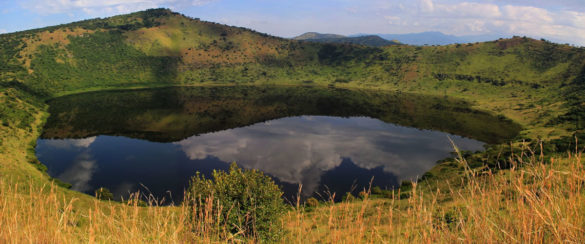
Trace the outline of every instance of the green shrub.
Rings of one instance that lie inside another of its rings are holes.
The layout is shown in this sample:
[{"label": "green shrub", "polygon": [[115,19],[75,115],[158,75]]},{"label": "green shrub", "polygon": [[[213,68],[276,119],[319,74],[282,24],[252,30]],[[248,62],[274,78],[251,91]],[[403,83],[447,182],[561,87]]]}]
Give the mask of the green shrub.
[{"label": "green shrub", "polygon": [[401,182],[400,186],[400,190],[403,192],[408,191],[412,189],[413,185],[412,181],[408,180],[405,180]]},{"label": "green shrub", "polygon": [[336,83],[349,83],[350,81],[350,80],[343,78],[338,78],[333,81]]},{"label": "green shrub", "polygon": [[69,189],[73,186],[69,183],[64,182],[57,178],[52,178],[51,176],[50,180],[53,182],[58,186],[63,187]]},{"label": "green shrub", "polygon": [[431,172],[425,172],[420,179],[422,181],[427,180],[434,177],[433,173]]},{"label": "green shrub", "polygon": [[313,208],[318,206],[319,205],[319,201],[315,198],[313,197],[311,197],[307,199],[305,203],[307,206]]},{"label": "green shrub", "polygon": [[368,192],[364,191],[362,191],[358,193],[358,197],[363,200],[363,199],[367,198],[368,194]]},{"label": "green shrub", "polygon": [[407,199],[411,197],[411,193],[409,192],[401,192],[399,196],[399,199]]},{"label": "green shrub", "polygon": [[193,208],[190,218],[193,222],[203,216],[192,216],[204,209],[212,209],[212,216],[219,216],[218,226],[224,226],[231,234],[242,233],[247,237],[251,237],[263,241],[271,242],[279,240],[283,233],[279,220],[286,211],[286,207],[282,198],[282,191],[271,178],[256,170],[242,170],[233,162],[228,172],[214,170],[212,179],[207,179],[198,172],[191,180],[186,197],[187,204]]},{"label": "green shrub", "polygon": [[345,201],[349,201],[347,202],[355,200],[355,198],[351,192],[346,192],[344,196],[343,195],[343,200]]},{"label": "green shrub", "polygon": [[100,187],[100,188],[95,190],[95,197],[101,200],[106,200],[110,201],[114,199],[114,197],[110,190],[104,187]]},{"label": "green shrub", "polygon": [[372,194],[377,195],[381,195],[383,194],[383,190],[378,186],[374,186],[372,189]]},{"label": "green shrub", "polygon": [[37,159],[29,159],[30,163],[37,169],[42,172],[45,173],[48,171],[48,168]]}]

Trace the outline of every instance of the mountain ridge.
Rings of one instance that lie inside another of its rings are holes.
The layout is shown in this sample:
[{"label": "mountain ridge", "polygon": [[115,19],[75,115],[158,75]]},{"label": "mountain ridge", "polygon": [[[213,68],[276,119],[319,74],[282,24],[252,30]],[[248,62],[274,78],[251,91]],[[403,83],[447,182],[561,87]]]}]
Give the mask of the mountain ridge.
[{"label": "mountain ridge", "polygon": [[[413,45],[441,45],[462,44],[491,41],[499,39],[503,37],[499,35],[466,35],[462,36],[448,35],[441,32],[435,31],[428,31],[426,32],[411,33],[399,34],[383,34],[379,33],[375,34],[387,40],[397,40],[404,44]],[[370,35],[372,34],[357,34],[351,36],[359,36]]]},{"label": "mountain ridge", "polygon": [[315,32],[308,32],[299,36],[291,38],[294,40],[322,43],[327,43],[350,44],[354,44],[373,47],[380,47],[392,45],[399,45],[400,43],[396,41],[390,41],[376,35],[371,35],[355,36],[349,37],[341,35],[333,34],[323,34]]},{"label": "mountain ridge", "polygon": [[293,40],[297,40],[324,39],[343,38],[347,38],[347,36],[335,34],[330,34],[324,33],[326,34],[315,32],[307,32],[292,38]]}]

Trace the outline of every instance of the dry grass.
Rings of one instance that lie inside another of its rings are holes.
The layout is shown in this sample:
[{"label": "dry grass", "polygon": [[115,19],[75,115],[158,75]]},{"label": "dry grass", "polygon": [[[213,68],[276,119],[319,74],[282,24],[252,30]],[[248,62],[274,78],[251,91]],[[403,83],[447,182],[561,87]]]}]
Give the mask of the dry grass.
[{"label": "dry grass", "polygon": [[141,206],[141,201],[136,197],[125,203],[103,201],[95,199],[88,205],[78,202],[84,200],[77,198],[71,198],[61,193],[59,188],[53,185],[36,187],[32,183],[24,193],[20,186],[10,186],[0,179],[0,235],[0,243],[205,243],[224,242],[228,240],[235,242],[247,239],[241,234],[233,234],[226,232],[225,226],[219,226],[218,216],[213,215],[216,211],[210,207],[206,209],[194,209],[186,205],[176,206],[159,206],[156,201],[148,201],[147,207]]},{"label": "dry grass", "polygon": [[[462,242],[495,243],[578,243],[585,239],[585,169],[580,151],[557,158],[549,158],[533,153],[528,149],[510,159],[518,167],[493,173],[489,171],[476,172],[468,169],[465,177],[442,183],[445,190],[434,190],[415,184],[408,199],[399,199],[399,193],[393,199],[384,199],[366,195],[364,199],[339,203],[321,203],[320,207],[310,208],[298,204],[290,210],[281,223],[286,230],[285,243],[445,243]],[[127,204],[96,200],[49,184],[43,186],[37,178],[14,178],[7,172],[0,176],[0,243],[175,243],[252,242],[240,234],[233,235],[225,231],[225,226],[221,226],[212,209],[192,209],[185,205],[160,207],[154,200],[150,202],[151,207],[140,207],[137,200]],[[449,184],[460,185],[461,180],[464,187],[448,187]],[[458,160],[461,164],[466,165],[465,160]]]},{"label": "dry grass", "polygon": [[59,192],[55,186],[35,187],[30,187],[27,194],[17,190],[18,186],[10,186],[0,180],[0,227],[0,243],[107,243],[137,243],[152,242],[156,243],[179,242],[185,239],[184,232],[184,219],[179,208],[171,207],[140,207],[135,204],[126,205],[95,200],[92,205],[83,207],[77,204],[78,198],[70,199]]},{"label": "dry grass", "polygon": [[299,243],[449,243],[457,242],[478,243],[579,243],[585,240],[585,171],[580,153],[570,155],[559,160],[552,158],[545,161],[541,155],[521,154],[512,160],[521,167],[495,174],[488,171],[481,173],[468,171],[468,177],[461,179],[466,183],[463,188],[451,189],[447,192],[431,192],[418,190],[416,184],[408,200],[401,200],[396,197],[390,200],[368,199],[338,204],[329,204],[311,211],[306,211],[301,208],[289,213],[285,222],[289,232],[287,239]]}]

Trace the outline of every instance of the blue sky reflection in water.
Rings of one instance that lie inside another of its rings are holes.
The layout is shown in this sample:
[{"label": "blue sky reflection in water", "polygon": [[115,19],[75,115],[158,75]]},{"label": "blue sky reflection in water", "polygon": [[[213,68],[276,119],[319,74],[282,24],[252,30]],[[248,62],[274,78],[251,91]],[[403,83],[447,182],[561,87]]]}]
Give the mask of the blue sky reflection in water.
[{"label": "blue sky reflection in water", "polygon": [[303,184],[304,196],[328,189],[341,194],[349,190],[353,183],[359,188],[366,186],[373,175],[375,185],[390,188],[403,180],[416,178],[434,166],[436,161],[448,157],[453,150],[449,141],[448,136],[463,150],[481,150],[484,143],[442,132],[398,126],[367,117],[355,117],[347,118],[323,116],[299,116],[273,120],[248,126],[195,136],[176,142],[160,143],[123,137],[101,136],[79,139],[39,140],[37,150],[38,159],[48,166],[50,175],[72,184],[74,190],[91,193],[98,187],[107,187],[118,197],[138,190],[150,192],[159,197],[165,196],[180,200],[190,177],[197,171],[208,174],[214,169],[227,169],[230,162],[236,161],[241,167],[259,169],[273,177],[282,185],[286,196],[294,195],[299,183]]}]

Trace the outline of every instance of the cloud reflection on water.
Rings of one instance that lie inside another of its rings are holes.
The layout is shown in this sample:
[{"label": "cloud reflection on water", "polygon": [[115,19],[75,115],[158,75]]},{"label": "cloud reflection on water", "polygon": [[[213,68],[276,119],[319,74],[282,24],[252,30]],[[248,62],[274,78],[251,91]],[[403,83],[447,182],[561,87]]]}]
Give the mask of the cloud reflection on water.
[{"label": "cloud reflection on water", "polygon": [[93,174],[97,168],[96,161],[89,152],[85,151],[77,156],[72,164],[67,170],[60,174],[57,178],[72,185],[71,189],[78,191],[84,192],[92,189],[92,186],[88,183],[91,181]]},{"label": "cloud reflection on water", "polygon": [[91,144],[95,142],[96,138],[95,136],[91,137],[90,137],[82,139],[78,139],[56,140],[46,140],[46,144],[49,146],[60,149],[69,149],[74,147],[79,148],[88,148],[92,145]]},{"label": "cloud reflection on water", "polygon": [[[322,174],[339,166],[344,158],[351,159],[357,166],[367,169],[382,167],[384,171],[398,176],[399,180],[413,179],[431,168],[437,160],[449,156],[449,152],[453,151],[446,134],[441,132],[414,129],[385,123],[376,119],[362,117],[340,118],[321,116],[302,116],[275,120],[250,126],[196,136],[177,142],[190,160],[204,159],[210,156],[216,157],[225,162],[237,161],[242,167],[259,169],[277,178],[281,181],[294,184],[302,182],[304,191],[310,193],[318,189]],[[462,150],[481,150],[483,143],[457,136],[450,136]]]},{"label": "cloud reflection on water", "polygon": [[97,160],[95,160],[91,152],[90,147],[96,140],[96,136],[82,139],[51,140],[45,140],[44,142],[47,146],[55,149],[73,151],[77,151],[78,153],[72,161],[70,166],[64,171],[57,176],[57,178],[72,185],[71,189],[78,191],[85,192],[90,190],[93,188],[90,184],[92,177],[97,168]]}]

